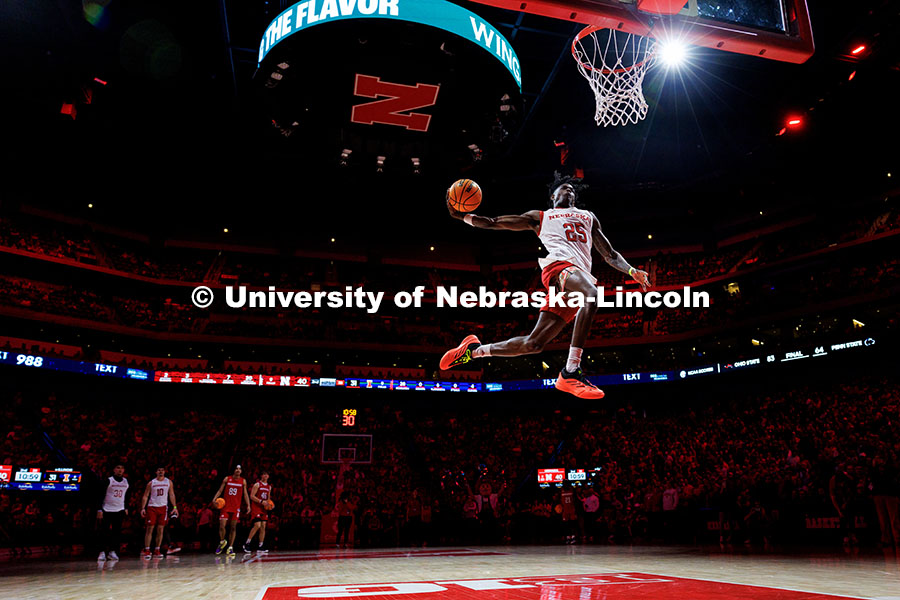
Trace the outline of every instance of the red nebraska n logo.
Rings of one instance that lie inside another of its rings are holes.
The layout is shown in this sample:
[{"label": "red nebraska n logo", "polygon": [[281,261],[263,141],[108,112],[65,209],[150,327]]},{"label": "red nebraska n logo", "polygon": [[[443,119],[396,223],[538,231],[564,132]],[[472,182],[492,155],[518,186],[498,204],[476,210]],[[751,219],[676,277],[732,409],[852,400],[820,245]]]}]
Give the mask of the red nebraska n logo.
[{"label": "red nebraska n logo", "polygon": [[353,106],[351,118],[352,122],[370,125],[376,123],[399,126],[416,131],[427,131],[431,120],[431,115],[409,111],[435,105],[440,85],[419,84],[411,86],[381,81],[378,77],[356,74],[354,95],[372,98],[382,97],[384,99]]}]

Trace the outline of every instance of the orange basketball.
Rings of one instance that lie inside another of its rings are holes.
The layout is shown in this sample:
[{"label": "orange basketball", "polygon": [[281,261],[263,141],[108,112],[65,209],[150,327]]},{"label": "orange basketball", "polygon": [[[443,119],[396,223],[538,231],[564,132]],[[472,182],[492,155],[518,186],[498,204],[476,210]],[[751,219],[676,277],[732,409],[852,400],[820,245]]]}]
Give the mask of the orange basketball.
[{"label": "orange basketball", "polygon": [[215,500],[213,504],[216,509],[221,509],[224,507],[226,503],[224,499],[220,497]]},{"label": "orange basketball", "polygon": [[263,506],[266,510],[270,511],[274,509],[274,502],[271,500],[267,500],[263,502]]},{"label": "orange basketball", "polygon": [[482,192],[480,187],[477,183],[470,179],[460,179],[452,184],[448,191],[448,202],[451,208],[459,212],[466,213],[474,211],[480,205],[482,197]]}]

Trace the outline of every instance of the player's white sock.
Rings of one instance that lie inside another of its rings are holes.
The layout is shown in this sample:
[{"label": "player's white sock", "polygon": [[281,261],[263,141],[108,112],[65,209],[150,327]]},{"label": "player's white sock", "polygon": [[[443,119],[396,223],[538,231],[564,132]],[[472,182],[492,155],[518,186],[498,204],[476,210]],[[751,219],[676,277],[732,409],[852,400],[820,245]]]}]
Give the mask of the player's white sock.
[{"label": "player's white sock", "polygon": [[491,347],[490,343],[485,345],[482,345],[472,351],[472,357],[475,358],[488,357],[492,355],[490,351]]},{"label": "player's white sock", "polygon": [[570,347],[568,358],[565,369],[569,372],[573,372],[577,370],[580,366],[583,350],[582,348]]}]

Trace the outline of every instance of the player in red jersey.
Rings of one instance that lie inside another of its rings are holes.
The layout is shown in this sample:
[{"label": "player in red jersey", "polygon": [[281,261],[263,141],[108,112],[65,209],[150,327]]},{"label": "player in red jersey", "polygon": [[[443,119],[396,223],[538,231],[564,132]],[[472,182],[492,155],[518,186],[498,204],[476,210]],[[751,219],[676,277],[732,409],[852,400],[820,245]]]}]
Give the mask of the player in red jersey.
[{"label": "player in red jersey", "polygon": [[141,554],[143,559],[151,559],[150,546],[151,539],[155,529],[155,548],[152,558],[163,558],[160,548],[163,532],[169,518],[168,503],[171,502],[173,508],[170,516],[177,519],[178,513],[173,484],[165,475],[165,468],[160,467],[156,471],[156,478],[150,481],[145,488],[141,503],[141,517],[146,519],[145,546]]},{"label": "player in red jersey", "polygon": [[518,231],[534,231],[548,252],[546,257],[539,259],[544,286],[569,293],[581,293],[585,301],[581,308],[545,305],[531,334],[491,344],[482,344],[475,335],[468,335],[459,346],[446,352],[439,363],[442,370],[465,364],[476,358],[495,356],[516,356],[539,353],[574,319],[573,333],[568,359],[555,384],[556,388],[582,398],[601,399],[605,394],[585,377],[580,367],[582,355],[598,305],[599,291],[592,273],[592,251],[594,247],[609,265],[633,278],[646,290],[649,286],[648,273],[633,267],[612,247],[602,231],[598,219],[592,212],[576,208],[577,191],[582,187],[579,179],[558,174],[550,187],[552,208],[544,211],[533,210],[520,215],[511,215],[492,218],[457,212],[448,205],[451,216],[477,228]]},{"label": "player in red jersey", "polygon": [[244,552],[251,552],[250,545],[254,536],[259,532],[257,553],[267,553],[268,551],[264,546],[264,542],[268,517],[268,510],[262,504],[272,499],[273,488],[268,482],[270,474],[266,471],[262,471],[260,478],[252,487],[250,491],[251,508],[250,512],[251,520],[253,524],[246,541],[243,546]]},{"label": "player in red jersey", "polygon": [[[246,482],[241,476],[242,471],[241,466],[237,465],[232,475],[225,477],[212,502],[221,497],[225,500],[225,504],[220,513],[219,528],[220,541],[215,552],[220,555],[227,545],[227,556],[234,557],[235,553],[233,549],[234,540],[236,535],[236,526],[240,516],[242,500],[249,512],[251,506],[246,486]],[[228,527],[228,538],[226,542],[226,523]]]}]

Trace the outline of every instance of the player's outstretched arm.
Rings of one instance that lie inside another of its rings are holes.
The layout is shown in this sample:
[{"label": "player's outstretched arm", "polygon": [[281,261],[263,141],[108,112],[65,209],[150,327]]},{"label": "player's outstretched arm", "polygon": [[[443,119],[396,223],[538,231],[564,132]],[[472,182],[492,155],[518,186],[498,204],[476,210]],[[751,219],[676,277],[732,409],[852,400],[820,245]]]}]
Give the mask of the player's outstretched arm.
[{"label": "player's outstretched arm", "polygon": [[540,226],[541,218],[541,211],[536,210],[527,212],[521,215],[509,215],[494,217],[487,217],[475,215],[472,213],[462,213],[455,210],[448,204],[448,210],[451,216],[477,228],[499,230],[522,231],[537,231]]},{"label": "player's outstretched arm", "polygon": [[625,260],[620,253],[613,249],[609,241],[603,233],[600,227],[598,218],[592,213],[593,218],[592,231],[592,238],[593,246],[608,264],[614,268],[630,276],[641,285],[642,290],[646,291],[650,286],[647,272],[633,267]]}]

